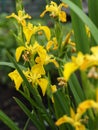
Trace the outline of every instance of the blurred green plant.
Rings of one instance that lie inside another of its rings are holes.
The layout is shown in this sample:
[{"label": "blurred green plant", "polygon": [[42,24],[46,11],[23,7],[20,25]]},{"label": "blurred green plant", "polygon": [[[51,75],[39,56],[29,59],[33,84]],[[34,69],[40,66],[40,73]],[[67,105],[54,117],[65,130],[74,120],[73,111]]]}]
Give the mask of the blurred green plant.
[{"label": "blurred green plant", "polygon": [[[12,20],[9,20],[9,21],[5,18],[7,15],[6,13],[2,13],[1,15],[0,13],[0,62],[4,62],[5,60],[5,62],[9,61],[8,58],[7,53],[7,49],[10,53],[14,54],[14,53],[16,46],[16,41],[13,35],[13,32],[14,32],[15,32],[15,28],[12,24]],[[11,71],[11,68],[7,68],[4,66],[0,66],[0,84],[6,84],[9,80],[7,76],[7,73]],[[13,29],[13,30],[14,31],[12,32],[8,30]]]}]

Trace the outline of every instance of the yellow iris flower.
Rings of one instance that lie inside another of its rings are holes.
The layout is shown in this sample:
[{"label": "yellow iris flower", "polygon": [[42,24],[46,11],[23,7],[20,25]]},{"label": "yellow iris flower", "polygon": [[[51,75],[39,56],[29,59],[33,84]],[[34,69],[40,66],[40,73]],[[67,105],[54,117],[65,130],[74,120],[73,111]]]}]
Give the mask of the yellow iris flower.
[{"label": "yellow iris flower", "polygon": [[45,95],[47,88],[48,84],[48,80],[44,78],[41,78],[37,80],[37,82],[40,87],[42,91],[43,97]]},{"label": "yellow iris flower", "polygon": [[84,59],[84,55],[80,52],[79,52],[77,57],[73,56],[72,57],[71,59],[72,61],[65,64],[64,67],[64,74],[63,72],[65,80],[68,81],[69,78],[71,74],[79,68],[81,64],[83,64]]},{"label": "yellow iris flower", "polygon": [[8,75],[11,79],[12,80],[14,81],[16,90],[19,90],[19,88],[21,85],[23,81],[23,80],[19,74],[17,70],[13,70],[15,71],[9,73]]},{"label": "yellow iris flower", "polygon": [[17,16],[15,13],[13,13],[5,18],[11,18],[11,17],[16,19],[18,22],[19,23],[25,22],[23,21],[28,18],[29,19],[31,19],[31,16],[27,14],[24,13],[24,11],[20,10],[19,9],[18,14]]},{"label": "yellow iris flower", "polygon": [[[20,58],[23,51],[25,51],[29,53],[29,56],[31,56],[35,53],[36,53],[37,49],[39,45],[36,41],[32,47],[32,45],[28,46],[28,45],[23,46],[19,46],[16,50],[15,55],[17,63],[18,62]],[[31,57],[27,57],[29,58]]]},{"label": "yellow iris flower", "polygon": [[48,55],[45,49],[41,46],[40,45],[37,49],[37,52],[39,56],[36,57],[35,62],[39,64],[45,65],[51,62],[54,63],[55,66],[58,67],[59,67],[59,65],[55,59],[54,60],[53,55]]},{"label": "yellow iris flower", "polygon": [[68,123],[72,125],[74,127],[75,127],[76,130],[86,130],[85,125],[82,124],[82,120],[84,119],[81,119],[82,115],[88,110],[86,109],[95,108],[93,109],[98,109],[98,103],[92,100],[86,100],[81,103],[79,105],[77,109],[76,115],[73,110],[72,108],[71,111],[71,117],[70,117],[66,115],[63,116],[57,120],[55,124],[58,126],[64,123]]},{"label": "yellow iris flower", "polygon": [[98,65],[98,46],[94,46],[96,47],[92,47],[91,50],[92,54],[91,55],[87,54],[85,56],[84,62],[80,68],[82,70],[84,70],[88,68],[89,67],[96,65]]},{"label": "yellow iris flower", "polygon": [[[51,48],[54,50],[56,50],[58,47],[58,45],[56,37],[53,37],[53,39],[49,41],[48,42],[46,46],[47,51],[49,51],[50,47]],[[53,47],[54,48],[52,48],[52,47]]]},{"label": "yellow iris flower", "polygon": [[26,40],[29,45],[29,43],[31,39],[32,35],[36,34],[37,32],[42,30],[42,32],[43,30],[45,34],[47,39],[50,40],[51,35],[50,30],[47,26],[43,26],[39,25],[40,26],[34,26],[33,24],[29,23],[28,22],[27,26],[25,20],[22,24],[23,28],[23,32],[25,35]]},{"label": "yellow iris flower", "polygon": [[23,27],[23,31],[25,35],[27,42],[28,43],[29,43],[32,35],[41,30],[44,31],[45,34],[47,39],[50,40],[51,35],[50,30],[47,26],[43,26],[39,25],[40,26],[34,26],[30,23],[29,22],[27,26],[26,23],[25,19],[29,18],[30,20],[31,18],[31,16],[27,14],[24,13],[24,11],[20,10],[19,9],[18,14],[17,16],[15,13],[10,14],[12,15],[7,16],[7,18],[11,18],[11,17],[16,19],[18,22],[19,23],[21,23]]},{"label": "yellow iris flower", "polygon": [[63,3],[62,3],[58,6],[55,2],[51,1],[50,5],[47,5],[45,11],[39,16],[42,17],[44,16],[46,12],[51,12],[50,16],[54,17],[58,17],[59,19],[59,21],[64,22],[68,21],[66,19],[66,15],[65,11],[62,10],[62,6],[63,7],[67,8],[69,6],[67,5]]},{"label": "yellow iris flower", "polygon": [[72,61],[65,64],[64,67],[64,72],[63,72],[65,80],[68,81],[69,78],[71,74],[77,70],[78,69],[83,70],[83,71],[92,66],[97,65],[98,65],[98,46],[94,46],[96,47],[92,47],[91,50],[92,54],[85,54],[85,55],[80,52],[78,54],[76,57],[74,56],[73,55],[71,59]]},{"label": "yellow iris flower", "polygon": [[34,44],[35,45],[30,46],[32,45],[28,46],[29,45],[24,46],[21,46],[16,49],[15,57],[16,55],[16,61],[18,62],[21,56],[23,51],[24,51],[24,55],[26,51],[27,53],[28,51],[28,57],[26,58],[30,59],[30,57],[36,53],[38,53],[39,57],[38,55],[35,59],[35,62],[38,64],[45,65],[51,62],[54,63],[55,66],[58,67],[59,67],[59,65],[55,59],[54,59],[53,55],[48,55],[46,51],[43,47],[44,46],[39,45],[36,41]]},{"label": "yellow iris flower", "polygon": [[66,36],[63,42],[62,43],[62,48],[68,44],[69,44],[75,47],[76,44],[73,42],[72,43],[71,36],[73,34],[73,30],[71,30]]},{"label": "yellow iris flower", "polygon": [[[42,65],[38,64],[36,64],[30,69],[32,70],[23,71],[24,74],[28,80],[28,81],[32,83],[32,87],[33,86],[38,84],[41,88],[43,96],[44,96],[47,88],[48,82],[49,81],[45,78],[43,78],[41,77],[45,75],[45,71]],[[8,75],[11,79],[12,80],[14,81],[16,90],[19,90],[20,87],[23,81],[23,80],[17,70],[13,70],[15,71],[9,73]]]},{"label": "yellow iris flower", "polygon": [[45,75],[45,71],[42,65],[38,64],[34,64],[36,65],[32,66],[31,70],[29,70],[25,72],[24,73],[29,82],[33,83],[32,84],[32,86],[37,85],[37,83],[40,87],[42,91],[43,96],[44,96],[47,88],[48,82],[49,81],[45,78],[43,78],[41,77]]}]

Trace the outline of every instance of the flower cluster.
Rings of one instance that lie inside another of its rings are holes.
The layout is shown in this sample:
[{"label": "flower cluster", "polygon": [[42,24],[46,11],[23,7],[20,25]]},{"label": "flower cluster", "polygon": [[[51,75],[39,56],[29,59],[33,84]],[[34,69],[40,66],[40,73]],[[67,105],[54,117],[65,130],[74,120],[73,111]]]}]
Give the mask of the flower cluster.
[{"label": "flower cluster", "polygon": [[[49,96],[50,100],[52,99],[52,104],[55,110],[55,114],[51,117],[54,123],[50,124],[49,125],[53,127],[54,124],[54,130],[57,126],[61,126],[62,129],[66,129],[71,130],[71,127],[66,125],[66,123],[70,124],[73,129],[80,130],[84,130],[89,129],[89,121],[92,114],[94,118],[94,122],[98,117],[98,86],[97,82],[94,78],[95,83],[93,84],[88,79],[93,77],[98,80],[98,72],[96,68],[98,65],[98,46],[91,46],[90,52],[84,53],[78,49],[77,44],[75,40],[75,30],[71,29],[68,33],[62,33],[62,22],[67,22],[67,15],[63,8],[68,8],[68,5],[64,3],[57,5],[55,2],[51,1],[49,5],[47,5],[45,9],[39,17],[43,17],[48,11],[50,13],[50,17],[54,18],[55,24],[52,32],[48,26],[44,26],[40,24],[34,25],[28,20],[32,18],[22,10],[19,10],[17,14],[13,13],[6,18],[12,18],[16,19],[18,26],[18,36],[15,35],[19,41],[19,45],[16,49],[15,53],[16,63],[18,64],[22,64],[23,68],[21,69],[23,74],[31,85],[35,88],[40,87],[43,96],[45,95]],[[14,81],[16,89],[17,90],[21,89],[25,84],[24,80],[16,67],[16,69],[8,74],[10,78]],[[89,42],[91,40],[91,36],[90,29],[84,25],[84,34],[86,34]],[[86,94],[88,87],[92,91],[93,89],[94,98],[90,97],[90,100]],[[78,78],[75,72],[77,70],[80,72],[83,83],[78,82]],[[43,115],[47,113],[43,113],[44,110],[41,110],[42,114],[40,119],[44,122]],[[44,39],[43,44],[39,39],[40,35]],[[85,80],[81,73],[84,72],[86,77]],[[48,124],[49,122],[50,118],[46,117]],[[85,89],[79,86],[85,86]],[[57,75],[53,74],[54,70]],[[88,109],[92,110],[89,113]],[[74,72],[73,78],[71,76]],[[55,82],[52,82],[54,78]],[[71,96],[74,96],[73,100]],[[72,95],[70,95],[70,90],[71,92]],[[35,103],[33,107],[37,106],[35,105]],[[35,107],[37,109],[40,107]],[[63,124],[65,123],[64,128]],[[44,109],[44,107],[40,106]],[[87,74],[88,71],[88,76]]]},{"label": "flower cluster", "polygon": [[[37,84],[41,87],[43,95],[45,95],[46,90],[48,85],[48,81],[46,77],[46,73],[44,67],[44,65],[46,65],[51,62],[57,67],[59,67],[59,66],[54,56],[49,54],[48,51],[52,44],[57,44],[55,40],[53,38],[53,42],[51,39],[51,34],[50,29],[46,26],[42,26],[40,25],[36,26],[32,24],[29,22],[27,23],[25,19],[27,18],[31,18],[28,14],[24,14],[24,12],[20,10],[19,10],[17,15],[13,13],[9,16],[6,17],[8,18],[12,17],[15,18],[22,28],[22,32],[23,32],[25,38],[24,45],[20,45],[16,50],[15,54],[16,58],[16,60],[18,63],[21,57],[25,61],[23,62],[28,62],[30,64],[30,68],[26,69],[28,70],[23,70],[24,75],[25,75],[29,82],[31,82],[33,86]],[[45,47],[39,44],[37,40],[33,41],[31,41],[31,39],[37,32],[37,34],[41,31],[43,31],[47,39],[47,46]],[[14,80],[17,91],[21,85],[23,81],[23,80],[19,74],[17,70],[12,71],[14,72],[9,73],[9,77],[13,80]],[[46,48],[48,49],[45,49]]]}]

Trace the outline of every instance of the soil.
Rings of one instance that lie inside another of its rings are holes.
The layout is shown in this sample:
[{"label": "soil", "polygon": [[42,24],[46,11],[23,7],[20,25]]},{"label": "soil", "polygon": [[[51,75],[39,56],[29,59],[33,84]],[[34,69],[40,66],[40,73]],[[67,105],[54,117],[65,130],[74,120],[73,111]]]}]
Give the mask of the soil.
[{"label": "soil", "polygon": [[[16,97],[22,100],[24,100],[21,96],[14,88],[10,88],[3,86],[0,85],[0,110],[1,110],[7,114],[15,123],[19,126],[20,130],[23,130],[25,124],[27,120],[27,116],[25,114],[17,104],[13,98],[14,97]],[[4,123],[0,121],[0,130],[10,130]],[[27,130],[38,130],[33,126],[34,125],[30,122],[28,126]]]}]

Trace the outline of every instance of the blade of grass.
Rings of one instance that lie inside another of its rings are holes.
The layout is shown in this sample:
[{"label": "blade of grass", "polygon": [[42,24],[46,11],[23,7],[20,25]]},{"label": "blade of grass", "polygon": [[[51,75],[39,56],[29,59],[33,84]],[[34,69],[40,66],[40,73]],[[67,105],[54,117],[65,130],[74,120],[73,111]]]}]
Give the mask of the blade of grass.
[{"label": "blade of grass", "polygon": [[28,125],[30,121],[30,118],[28,118],[23,129],[23,130],[27,130]]},{"label": "blade of grass", "polygon": [[68,83],[69,83],[70,89],[72,92],[75,99],[77,105],[86,98],[85,97],[85,96],[81,87],[79,83],[78,79],[77,79],[75,74],[72,74]]},{"label": "blade of grass", "polygon": [[[55,110],[58,111],[56,112],[57,113],[57,117],[59,117],[66,113],[69,115],[70,111],[69,111],[69,100],[68,100],[68,97],[65,96],[65,93],[62,93],[62,90],[61,89],[58,89],[58,91],[55,92],[53,96],[54,97],[54,105],[55,105]],[[60,106],[60,109],[59,106]],[[57,107],[58,106],[58,107]],[[58,108],[58,109],[57,109]]]},{"label": "blade of grass", "polygon": [[[64,115],[66,115],[64,114],[70,115],[70,103],[67,96],[69,95],[64,95],[66,94],[62,92],[62,89],[58,89],[58,91],[56,91],[53,95],[54,103],[54,107],[57,119],[58,119]],[[70,126],[65,124],[64,124],[60,126],[59,129],[60,130],[65,130],[67,128],[69,130],[70,130]]]},{"label": "blade of grass", "polygon": [[[81,71],[81,78],[83,90],[85,95],[87,99],[95,99],[95,88],[92,87],[92,85],[89,80],[86,74],[86,73]],[[89,90],[89,91],[88,92],[88,90]]]},{"label": "blade of grass", "polygon": [[14,97],[14,99],[16,102],[25,113],[31,120],[34,124],[38,130],[42,130],[40,129],[45,130],[45,126],[44,128],[43,124],[41,124],[36,115],[34,112],[30,112],[28,108],[18,99]]},{"label": "blade of grass", "polygon": [[[14,63],[8,62],[0,62],[0,66],[7,66],[13,68],[14,68],[16,67],[12,64]],[[19,65],[19,67],[25,70],[27,69],[21,65]]]},{"label": "blade of grass", "polygon": [[37,107],[37,105],[35,101],[30,97],[25,94],[25,93],[20,90],[19,89],[20,94],[27,100],[29,101],[32,107],[33,109],[33,107]]},{"label": "blade of grass", "polygon": [[15,67],[12,63],[8,62],[0,62],[0,66],[7,66],[12,68],[16,68]]},{"label": "blade of grass", "polygon": [[11,130],[20,130],[16,124],[7,116],[4,112],[0,110],[0,120],[4,122]]},{"label": "blade of grass", "polygon": [[[69,0],[61,0],[64,2],[67,4],[68,4],[68,5],[75,14],[87,25],[90,29],[92,35],[96,43],[94,44],[97,45],[98,45],[98,30],[96,26],[91,20],[79,7]],[[77,22],[77,24],[78,24],[78,23]]]}]

